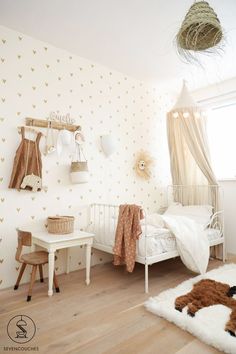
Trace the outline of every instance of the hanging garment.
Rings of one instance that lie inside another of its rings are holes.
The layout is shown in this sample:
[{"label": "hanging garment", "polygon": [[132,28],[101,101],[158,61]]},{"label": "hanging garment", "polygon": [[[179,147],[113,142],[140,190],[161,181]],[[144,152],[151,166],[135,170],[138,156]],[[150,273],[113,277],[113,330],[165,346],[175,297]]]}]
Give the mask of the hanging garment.
[{"label": "hanging garment", "polygon": [[136,250],[136,242],[139,238],[142,232],[140,220],[144,218],[143,211],[140,206],[134,205],[120,205],[119,210],[119,214],[116,232],[115,239],[115,244],[113,249],[114,255],[114,265],[120,265],[125,264],[128,272],[132,272],[134,268],[135,264]]},{"label": "hanging garment", "polygon": [[[10,181],[9,188],[22,189],[32,190],[33,188],[28,185],[24,187],[22,185],[23,180],[28,176],[32,175],[32,174],[36,177],[41,180],[42,176],[42,165],[41,154],[39,148],[39,143],[42,133],[40,132],[38,133],[35,141],[25,138],[25,128],[21,127],[22,140],[17,150],[15,155],[13,168]],[[37,190],[41,190],[40,186]]]}]

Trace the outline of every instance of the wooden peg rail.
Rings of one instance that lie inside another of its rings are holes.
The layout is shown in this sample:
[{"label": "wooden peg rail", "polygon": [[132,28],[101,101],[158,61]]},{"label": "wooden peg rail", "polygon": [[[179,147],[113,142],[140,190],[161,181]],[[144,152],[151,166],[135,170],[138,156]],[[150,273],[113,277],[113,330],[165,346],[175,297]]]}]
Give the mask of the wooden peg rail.
[{"label": "wooden peg rail", "polygon": [[[66,123],[63,123],[55,121],[50,121],[50,127],[54,129],[61,130],[65,129],[71,131],[71,132],[75,132],[77,130],[81,130],[81,128],[80,126]],[[47,128],[49,123],[49,121],[48,120],[38,119],[27,117],[26,120],[26,126],[34,127]]]}]

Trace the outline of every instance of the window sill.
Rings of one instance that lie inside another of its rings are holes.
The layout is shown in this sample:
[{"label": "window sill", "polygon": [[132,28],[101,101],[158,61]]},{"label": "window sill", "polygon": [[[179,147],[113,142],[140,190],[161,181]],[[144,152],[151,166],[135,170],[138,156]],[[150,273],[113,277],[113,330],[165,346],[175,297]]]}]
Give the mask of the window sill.
[{"label": "window sill", "polygon": [[231,182],[236,181],[236,177],[232,178],[222,178],[216,180],[219,182]]}]

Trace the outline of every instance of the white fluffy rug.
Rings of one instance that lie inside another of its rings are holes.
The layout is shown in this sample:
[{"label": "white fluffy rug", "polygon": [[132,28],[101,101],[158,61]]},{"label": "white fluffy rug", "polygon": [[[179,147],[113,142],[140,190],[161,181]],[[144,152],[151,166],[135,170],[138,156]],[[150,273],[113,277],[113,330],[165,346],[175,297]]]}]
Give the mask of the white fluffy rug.
[{"label": "white fluffy rug", "polygon": [[[192,290],[192,285],[202,279],[207,278],[211,279],[234,286],[236,285],[236,264],[229,264],[208,272],[203,276],[198,276],[184,282],[175,288],[162,292],[159,296],[149,299],[145,304],[146,308],[153,313],[164,318],[196,336],[202,341],[218,349],[227,353],[236,354],[236,337],[233,337],[227,332],[223,330],[227,321],[232,310],[222,305],[217,305],[199,310],[194,317],[188,315],[185,308],[182,313],[176,310],[174,304],[176,297],[187,293]],[[236,300],[236,295],[233,296]]]}]

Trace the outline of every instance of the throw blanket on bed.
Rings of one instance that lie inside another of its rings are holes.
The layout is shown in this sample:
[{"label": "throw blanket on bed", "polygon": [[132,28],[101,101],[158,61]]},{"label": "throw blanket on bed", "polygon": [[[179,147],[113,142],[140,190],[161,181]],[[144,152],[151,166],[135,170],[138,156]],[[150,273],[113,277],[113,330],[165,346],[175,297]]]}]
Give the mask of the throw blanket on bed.
[{"label": "throw blanket on bed", "polygon": [[209,260],[209,242],[206,234],[199,225],[194,221],[189,218],[183,216],[169,215],[162,215],[162,218],[165,222],[167,227],[169,228],[176,238],[177,246],[181,259],[186,266],[188,268],[194,272],[203,274],[206,272]]},{"label": "throw blanket on bed", "polygon": [[141,207],[136,205],[120,205],[119,210],[119,214],[116,232],[115,239],[115,244],[113,249],[114,255],[114,265],[118,265],[125,264],[128,272],[132,272],[134,268],[135,264],[136,252],[136,241],[139,237],[141,235],[142,231],[140,223],[140,219],[143,219],[143,213]]}]

